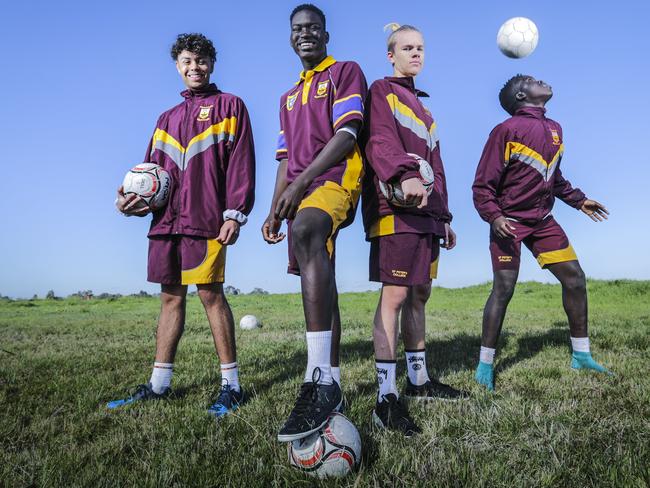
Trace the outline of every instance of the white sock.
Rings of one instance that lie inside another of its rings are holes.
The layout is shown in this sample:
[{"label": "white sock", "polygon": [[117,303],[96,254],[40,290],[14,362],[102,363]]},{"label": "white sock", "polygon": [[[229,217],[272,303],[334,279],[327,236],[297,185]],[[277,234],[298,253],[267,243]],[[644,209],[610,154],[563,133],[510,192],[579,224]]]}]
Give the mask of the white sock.
[{"label": "white sock", "polygon": [[378,399],[381,403],[383,396],[392,393],[399,397],[396,385],[396,361],[388,361],[376,360],[376,370],[379,388],[378,395]]},{"label": "white sock", "polygon": [[590,346],[589,337],[577,338],[571,337],[572,348],[574,352],[590,352]]},{"label": "white sock", "polygon": [[240,388],[238,374],[238,366],[236,361],[232,363],[222,363],[220,367],[221,371],[221,384],[224,385],[226,384],[236,391],[240,391]]},{"label": "white sock", "polygon": [[341,387],[341,378],[340,367],[336,367],[332,366],[331,369],[331,374],[334,381]]},{"label": "white sock", "polygon": [[424,349],[418,350],[405,351],[406,356],[407,370],[408,377],[411,383],[416,386],[420,386],[426,383],[429,379],[429,378],[426,366],[425,351]]},{"label": "white sock", "polygon": [[150,380],[154,393],[159,394],[163,393],[170,385],[173,372],[173,363],[167,363],[155,362]]},{"label": "white sock", "polygon": [[480,362],[482,362],[488,364],[493,364],[494,360],[495,353],[495,349],[481,346],[480,351]]},{"label": "white sock", "polygon": [[[331,370],[330,356],[332,332],[329,329],[328,331],[306,332],[308,355],[307,367],[304,379],[305,382],[312,382],[315,377],[318,384],[332,384],[333,380]],[[316,368],[320,368],[320,377],[318,373],[314,374]]]}]

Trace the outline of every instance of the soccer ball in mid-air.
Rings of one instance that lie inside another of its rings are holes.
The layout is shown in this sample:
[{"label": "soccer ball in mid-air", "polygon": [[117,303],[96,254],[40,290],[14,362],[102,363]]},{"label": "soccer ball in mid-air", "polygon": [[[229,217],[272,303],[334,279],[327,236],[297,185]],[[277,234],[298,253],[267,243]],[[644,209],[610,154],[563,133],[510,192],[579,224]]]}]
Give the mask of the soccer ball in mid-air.
[{"label": "soccer ball in mid-air", "polygon": [[239,323],[241,329],[248,330],[254,329],[259,327],[261,325],[260,324],[257,318],[253,315],[246,315],[241,318],[240,323],[240,325]]},{"label": "soccer ball in mid-air", "polygon": [[159,165],[152,163],[142,163],[132,168],[125,176],[122,184],[124,195],[135,194],[140,196],[145,203],[149,206],[151,210],[156,210],[165,206],[169,197],[171,182],[169,174]]},{"label": "soccer ball in mid-air", "polygon": [[313,433],[305,438],[288,443],[288,454],[290,464],[318,478],[346,476],[359,463],[361,454],[361,439],[356,427],[344,415],[337,413],[332,413],[324,427],[320,431]]},{"label": "soccer ball in mid-air", "polygon": [[[390,183],[379,181],[380,188],[385,198],[391,203],[397,206],[404,207],[409,207],[416,205],[405,201],[403,192],[400,183]],[[434,177],[434,173],[432,168],[426,160],[417,155],[412,153],[407,153],[419,162],[419,173],[420,179],[427,192],[427,195],[431,195],[433,191]]]},{"label": "soccer ball in mid-air", "polygon": [[537,26],[530,19],[523,17],[514,17],[503,23],[497,34],[497,44],[502,53],[511,58],[522,58],[531,54],[535,49],[538,43],[539,37]]}]

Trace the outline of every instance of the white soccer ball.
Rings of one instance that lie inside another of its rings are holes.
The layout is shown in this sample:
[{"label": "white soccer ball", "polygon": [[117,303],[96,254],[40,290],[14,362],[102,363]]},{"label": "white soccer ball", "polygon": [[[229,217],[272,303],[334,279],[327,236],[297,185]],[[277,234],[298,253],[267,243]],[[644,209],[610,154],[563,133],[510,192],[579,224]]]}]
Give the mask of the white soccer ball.
[{"label": "white soccer ball", "polygon": [[538,43],[539,35],[537,27],[533,21],[524,17],[515,17],[506,21],[500,28],[497,34],[497,44],[502,53],[511,58],[522,58],[531,54],[535,49]]},{"label": "white soccer ball", "polygon": [[319,431],[312,434],[305,438],[288,443],[288,454],[290,464],[309,474],[321,478],[330,477],[342,477],[349,473],[359,464],[361,455],[361,441],[359,433],[353,423],[340,413],[332,413],[324,427]]},{"label": "white soccer ball", "polygon": [[171,182],[169,174],[159,165],[152,163],[141,163],[130,170],[125,176],[122,184],[125,195],[134,194],[139,195],[145,203],[149,206],[151,210],[156,210],[165,206],[169,197]]},{"label": "white soccer ball", "polygon": [[[380,190],[387,200],[394,205],[402,207],[412,207],[417,205],[407,203],[404,198],[404,194],[400,183],[390,183],[379,181]],[[419,166],[420,179],[427,192],[427,195],[431,195],[434,187],[434,173],[431,166],[427,161],[416,154],[407,153],[417,159]]]},{"label": "white soccer ball", "polygon": [[239,323],[241,329],[248,330],[254,329],[259,327],[261,325],[260,324],[257,318],[253,315],[246,315],[241,318],[240,323],[240,325]]}]

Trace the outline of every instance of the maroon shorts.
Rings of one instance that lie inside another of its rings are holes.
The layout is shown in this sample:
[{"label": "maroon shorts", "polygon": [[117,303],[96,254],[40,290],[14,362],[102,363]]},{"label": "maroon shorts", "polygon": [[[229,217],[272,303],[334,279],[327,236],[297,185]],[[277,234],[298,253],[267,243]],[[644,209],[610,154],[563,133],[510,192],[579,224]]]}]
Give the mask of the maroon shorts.
[{"label": "maroon shorts", "polygon": [[223,282],[225,276],[226,246],[223,246],[215,239],[178,235],[170,236],[153,236],[149,238],[148,275],[148,281],[163,284],[205,284]]},{"label": "maroon shorts", "polygon": [[509,223],[515,228],[514,233],[517,238],[500,238],[491,231],[490,238],[490,248],[493,270],[513,269],[518,270],[520,265],[521,241],[531,251],[542,268],[550,264],[568,261],[577,260],[577,257],[564,231],[551,215],[545,219],[533,226],[510,220]]},{"label": "maroon shorts", "polygon": [[369,280],[387,284],[409,286],[415,285],[428,284],[437,277],[438,262],[440,250],[440,237],[433,234],[400,233],[372,238],[369,265]]}]

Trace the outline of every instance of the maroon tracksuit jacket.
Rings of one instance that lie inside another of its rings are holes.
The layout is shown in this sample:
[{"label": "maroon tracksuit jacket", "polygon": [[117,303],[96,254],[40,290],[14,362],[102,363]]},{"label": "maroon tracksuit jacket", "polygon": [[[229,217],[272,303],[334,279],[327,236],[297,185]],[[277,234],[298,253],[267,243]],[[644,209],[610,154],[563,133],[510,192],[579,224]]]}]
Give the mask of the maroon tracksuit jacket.
[{"label": "maroon tracksuit jacket", "polygon": [[562,129],[558,123],[545,117],[545,109],[538,107],[522,107],[510,118],[495,127],[490,134],[477,168],[473,189],[474,204],[482,219],[490,224],[501,215],[533,226],[550,214],[556,197],[578,210],[586,199],[582,191],[574,187],[561,175],[560,162],[563,154]]},{"label": "maroon tracksuit jacket", "polygon": [[172,182],[168,205],[154,213],[149,236],[177,234],[210,238],[216,237],[224,221],[222,213],[226,210],[234,210],[246,215],[251,211],[254,201],[255,173],[255,158],[252,132],[247,111],[243,101],[234,95],[219,91],[213,83],[199,93],[188,89],[181,94],[186,100],[160,115],[144,161],[157,163],[170,173]]},{"label": "maroon tracksuit jacket", "polygon": [[[368,239],[378,236],[400,233],[431,233],[441,236],[445,235],[444,224],[451,222],[452,216],[448,208],[446,180],[436,130],[436,125],[429,110],[422,103],[418,97],[429,97],[425,92],[415,89],[413,77],[388,77],[376,81],[371,85],[366,103],[365,123],[361,139],[365,154],[366,172],[363,184],[362,203],[364,225]],[[434,189],[428,200],[427,206],[421,209],[394,206],[387,201],[380,189],[379,182],[400,182],[419,175],[417,160],[406,153],[416,154],[430,163],[434,173]]]}]

